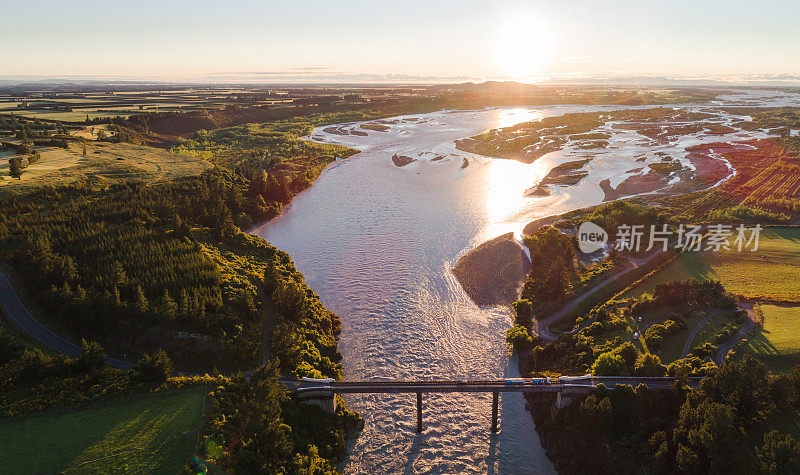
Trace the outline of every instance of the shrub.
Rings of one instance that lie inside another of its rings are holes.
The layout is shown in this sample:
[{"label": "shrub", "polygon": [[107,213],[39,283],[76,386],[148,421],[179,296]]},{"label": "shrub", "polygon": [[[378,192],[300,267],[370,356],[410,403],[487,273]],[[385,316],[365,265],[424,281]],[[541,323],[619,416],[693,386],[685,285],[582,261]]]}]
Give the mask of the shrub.
[{"label": "shrub", "polygon": [[160,349],[151,355],[145,353],[133,369],[133,377],[144,384],[162,384],[168,379],[172,372],[173,368],[172,362],[168,355]]},{"label": "shrub", "polygon": [[626,370],[626,366],[625,361],[621,355],[610,352],[606,352],[599,356],[592,366],[592,374],[598,376],[620,376],[624,374]]},{"label": "shrub", "polygon": [[515,311],[515,324],[522,325],[526,327],[530,326],[532,322],[533,308],[532,304],[529,300],[521,299],[514,302],[513,307]]},{"label": "shrub", "polygon": [[757,449],[758,470],[762,473],[768,474],[797,473],[800,471],[800,443],[788,434],[782,435],[776,430],[772,430],[764,435],[764,442],[763,446]]},{"label": "shrub", "polygon": [[667,367],[663,365],[659,357],[650,353],[646,353],[639,356],[636,361],[635,366],[634,373],[636,376],[653,377],[665,376],[667,372]]},{"label": "shrub", "polygon": [[32,150],[29,144],[25,142],[21,142],[17,147],[17,154],[20,155],[25,155],[30,154]]},{"label": "shrub", "polygon": [[79,369],[83,371],[91,371],[102,368],[105,364],[106,352],[101,346],[101,345],[94,341],[87,341],[84,339],[81,346],[82,350],[82,353],[80,357],[76,362]]},{"label": "shrub", "polygon": [[533,339],[526,328],[520,325],[515,325],[507,330],[506,337],[506,341],[513,346],[515,350],[519,351],[531,348],[533,343]]}]

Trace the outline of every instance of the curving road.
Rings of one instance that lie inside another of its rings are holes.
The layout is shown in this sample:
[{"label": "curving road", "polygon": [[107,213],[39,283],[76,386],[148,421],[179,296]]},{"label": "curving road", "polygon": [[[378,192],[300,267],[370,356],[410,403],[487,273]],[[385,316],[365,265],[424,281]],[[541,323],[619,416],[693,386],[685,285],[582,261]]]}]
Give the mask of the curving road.
[{"label": "curving road", "polygon": [[[0,273],[0,301],[5,309],[8,316],[13,321],[26,333],[46,347],[74,358],[80,357],[82,352],[79,346],[54,333],[35,319],[20,300],[11,283],[4,274]],[[106,365],[121,369],[130,369],[134,367],[132,363],[112,358],[106,358]]]},{"label": "curving road", "polygon": [[685,358],[688,354],[691,348],[691,345],[694,340],[696,336],[709,321],[716,315],[720,312],[719,309],[718,311],[710,312],[703,320],[699,322],[696,326],[690,333],[684,343],[681,354],[680,358]]},{"label": "curving road", "polygon": [[595,293],[618,279],[639,268],[650,263],[665,251],[659,250],[647,257],[642,259],[629,259],[631,266],[613,275],[607,279],[593,286],[581,294],[577,296],[551,315],[536,322],[536,330],[541,340],[548,341],[555,340],[556,336],[550,331],[549,327],[572,312],[584,301]]},{"label": "curving road", "polygon": [[755,328],[756,315],[752,304],[739,303],[739,308],[747,312],[748,317],[743,326],[730,338],[719,347],[713,358],[715,363],[719,366],[723,366],[725,362],[725,358],[730,351]]}]

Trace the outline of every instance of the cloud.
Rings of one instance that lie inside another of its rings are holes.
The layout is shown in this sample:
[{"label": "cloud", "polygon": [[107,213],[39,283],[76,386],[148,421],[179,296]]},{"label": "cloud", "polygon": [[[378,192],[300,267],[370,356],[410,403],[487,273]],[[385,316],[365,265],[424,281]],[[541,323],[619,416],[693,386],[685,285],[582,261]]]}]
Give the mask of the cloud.
[{"label": "cloud", "polygon": [[331,71],[330,68],[314,67],[308,67],[306,68],[289,68],[285,70],[267,71],[234,71],[212,72],[209,75],[219,76],[217,75],[226,76],[270,76],[293,75],[315,74],[321,71]]},{"label": "cloud", "polygon": [[800,75],[786,74],[759,74],[755,75],[746,76],[747,79],[755,80],[757,81],[761,80],[778,81],[800,81]]},{"label": "cloud", "polygon": [[303,83],[428,83],[458,82],[479,80],[483,78],[467,76],[443,76],[395,74],[360,73],[337,71],[327,68],[318,68],[292,68],[292,70],[260,71],[245,71],[213,72],[208,74],[207,78],[216,81],[274,81],[284,83],[294,82]]}]

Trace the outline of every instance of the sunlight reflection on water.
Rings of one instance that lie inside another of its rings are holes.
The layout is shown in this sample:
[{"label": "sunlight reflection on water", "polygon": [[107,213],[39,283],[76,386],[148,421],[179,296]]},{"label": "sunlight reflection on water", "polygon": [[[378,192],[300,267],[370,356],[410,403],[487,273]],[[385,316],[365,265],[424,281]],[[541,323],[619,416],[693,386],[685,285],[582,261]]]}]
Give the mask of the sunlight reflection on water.
[{"label": "sunlight reflection on water", "polygon": [[[512,321],[509,311],[501,307],[479,308],[469,300],[450,271],[457,258],[487,239],[509,231],[517,232],[531,219],[601,202],[603,196],[596,184],[607,176],[616,179],[631,167],[631,158],[651,146],[621,130],[613,150],[601,153],[585,168],[590,173],[579,185],[555,190],[552,196],[544,198],[524,197],[524,191],[535,184],[555,165],[574,158],[570,151],[551,153],[531,164],[476,156],[456,150],[452,141],[495,128],[568,112],[604,110],[602,106],[550,106],[533,109],[515,108],[433,113],[398,119],[388,132],[370,132],[367,136],[339,135],[315,129],[313,139],[350,146],[364,151],[329,167],[308,190],[298,195],[280,217],[253,231],[287,252],[326,306],[341,316],[343,327],[340,344],[347,379],[472,379],[517,376],[516,363],[509,358],[503,336]],[[416,436],[413,395],[379,395],[347,396],[347,403],[366,418],[365,429],[353,443],[342,469],[349,473],[487,473],[553,473],[520,394],[501,396],[501,432],[495,436],[489,433],[491,395],[455,394],[425,396],[425,433]],[[417,161],[399,169],[391,162],[393,153],[411,157]]]}]

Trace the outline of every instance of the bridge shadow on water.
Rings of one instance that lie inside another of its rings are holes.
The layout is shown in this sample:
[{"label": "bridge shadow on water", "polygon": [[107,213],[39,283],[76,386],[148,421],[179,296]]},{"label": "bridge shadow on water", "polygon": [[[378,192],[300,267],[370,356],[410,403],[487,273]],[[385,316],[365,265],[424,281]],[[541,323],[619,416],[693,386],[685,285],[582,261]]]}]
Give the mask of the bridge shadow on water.
[{"label": "bridge shadow on water", "polygon": [[423,446],[423,442],[426,437],[424,430],[423,433],[415,435],[409,448],[409,459],[405,466],[404,475],[411,475],[416,473],[415,468],[414,462],[421,454],[421,447]]},{"label": "bridge shadow on water", "polygon": [[[499,421],[497,433],[491,433],[491,397],[489,393],[470,395],[479,411],[451,406],[450,411],[460,412],[466,417],[479,417],[474,422],[479,428],[475,436],[480,439],[483,448],[478,448],[477,461],[482,462],[484,472],[491,475],[510,474],[546,474],[555,473],[552,463],[547,457],[536,432],[531,415],[526,408],[526,401],[521,392],[499,393]],[[430,444],[443,436],[441,429],[437,429],[426,425],[421,434],[409,434],[412,439],[406,453],[403,473],[409,475],[422,472],[427,473],[450,473],[460,465],[457,461],[454,466],[447,464],[448,468],[442,471],[443,467],[431,462],[430,453],[426,453]],[[503,372],[502,378],[519,378],[518,363],[516,355],[510,358]],[[452,457],[458,459],[462,446],[445,447],[438,457],[445,459]],[[426,418],[426,422],[436,424],[437,422]],[[470,466],[469,472],[478,468]],[[425,399],[430,402],[430,395]]]},{"label": "bridge shadow on water", "polygon": [[502,463],[502,460],[498,460],[498,449],[497,447],[499,438],[499,434],[491,434],[490,436],[489,451],[487,457],[487,474],[493,475],[499,473],[504,473],[497,471],[496,466],[498,461]]}]

